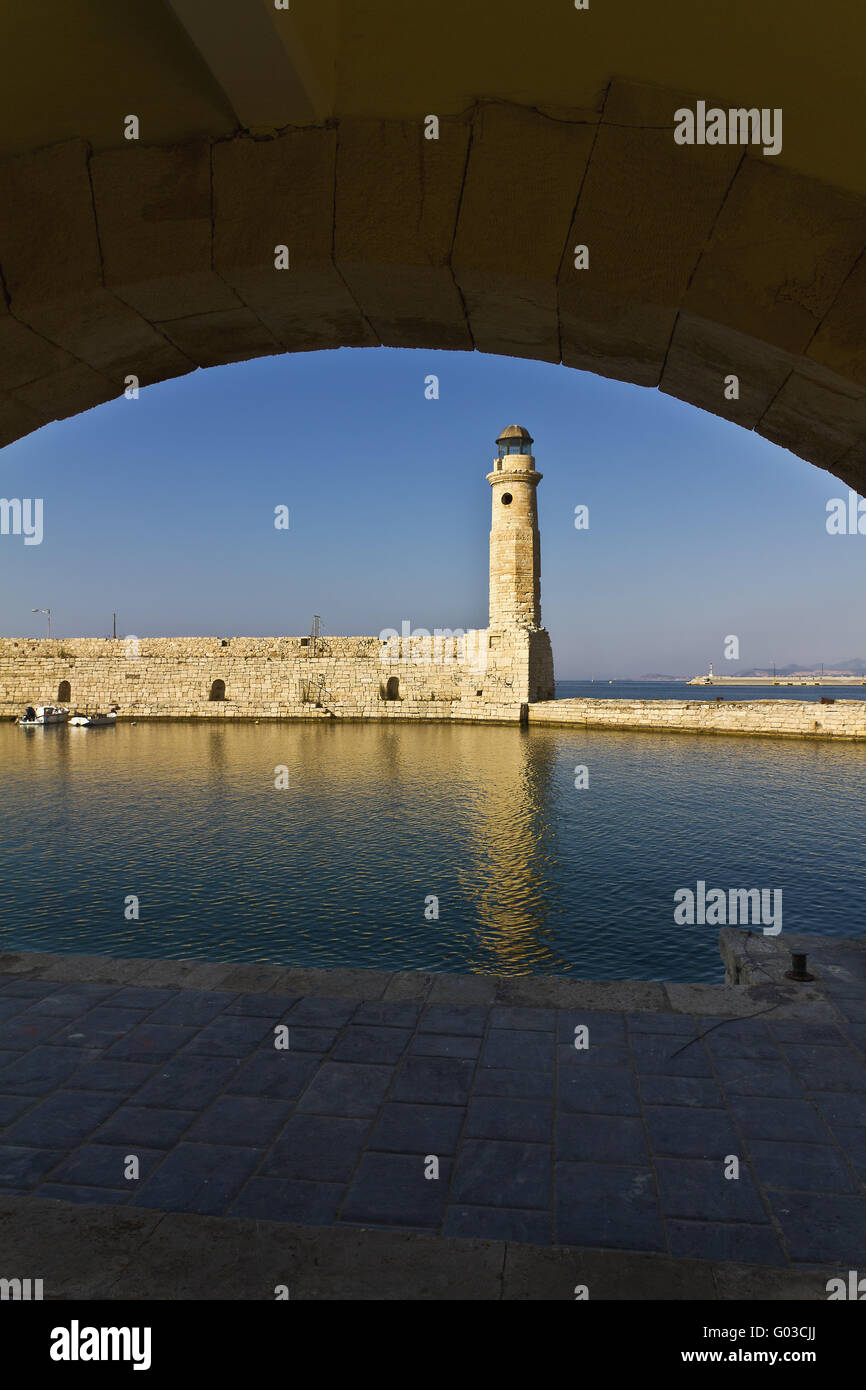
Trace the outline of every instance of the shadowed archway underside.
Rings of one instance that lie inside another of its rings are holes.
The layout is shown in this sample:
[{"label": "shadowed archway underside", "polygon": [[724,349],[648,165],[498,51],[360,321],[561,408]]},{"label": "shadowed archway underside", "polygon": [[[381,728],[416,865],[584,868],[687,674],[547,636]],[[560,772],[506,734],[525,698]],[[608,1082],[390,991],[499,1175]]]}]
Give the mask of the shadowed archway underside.
[{"label": "shadowed archway underside", "polygon": [[[640,83],[612,80],[599,110],[547,115],[533,107],[488,100],[440,121],[438,139],[425,139],[424,120],[340,119],[273,132],[156,146],[137,143],[95,152],[85,140],[66,140],[0,164],[0,444],[121,395],[130,375],[143,387],[205,367],[279,353],[362,345],[477,350],[556,363],[659,389],[757,432],[866,493],[866,200],[786,168],[751,146],[680,146],[673,140],[674,111],[695,98]],[[739,400],[725,399],[725,377],[739,379]],[[588,247],[588,269],[575,268],[575,246]],[[275,268],[277,246],[288,247],[289,269]]]}]

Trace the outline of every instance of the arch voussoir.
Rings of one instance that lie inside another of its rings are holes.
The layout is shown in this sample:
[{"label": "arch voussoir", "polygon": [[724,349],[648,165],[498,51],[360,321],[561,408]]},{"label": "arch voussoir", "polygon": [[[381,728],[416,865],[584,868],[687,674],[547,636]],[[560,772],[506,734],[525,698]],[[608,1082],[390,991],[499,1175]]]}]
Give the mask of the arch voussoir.
[{"label": "arch voussoir", "polygon": [[593,110],[562,111],[483,99],[459,116],[443,116],[432,139],[425,120],[353,118],[250,136],[94,152],[75,138],[0,165],[0,444],[120,395],[130,373],[141,387],[204,367],[271,354],[353,346],[470,349],[549,361],[652,387],[740,424],[860,487],[866,480],[866,202],[735,145],[683,147],[674,141],[674,112],[693,98],[646,84],[613,79]]}]

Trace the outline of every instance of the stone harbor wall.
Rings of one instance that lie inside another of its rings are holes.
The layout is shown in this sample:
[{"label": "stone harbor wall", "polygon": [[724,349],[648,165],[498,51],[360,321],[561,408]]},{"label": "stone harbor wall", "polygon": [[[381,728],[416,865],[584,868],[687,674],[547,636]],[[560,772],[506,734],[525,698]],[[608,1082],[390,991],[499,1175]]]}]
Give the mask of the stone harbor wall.
[{"label": "stone harbor wall", "polygon": [[519,722],[528,700],[553,696],[553,664],[547,632],[473,630],[461,636],[359,637],[54,639],[0,639],[0,714],[19,715],[27,704],[61,703],[83,710],[118,708],[119,718],[278,718],[301,717],[465,719]]},{"label": "stone harbor wall", "polygon": [[806,737],[866,740],[866,700],[837,700],[832,704],[790,700],[720,701],[570,699],[529,706],[529,725],[569,725],[577,727],[785,737]]}]

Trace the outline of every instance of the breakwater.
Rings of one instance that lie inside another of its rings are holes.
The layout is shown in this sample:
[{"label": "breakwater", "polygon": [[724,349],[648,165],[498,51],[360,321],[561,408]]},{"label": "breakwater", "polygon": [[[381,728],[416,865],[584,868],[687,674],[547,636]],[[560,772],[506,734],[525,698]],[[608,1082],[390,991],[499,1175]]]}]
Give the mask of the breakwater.
[{"label": "breakwater", "polygon": [[749,701],[590,699],[575,698],[530,705],[528,711],[529,725],[564,725],[591,728],[776,737],[803,737],[827,739],[866,740],[866,700],[835,700],[831,703],[774,699]]}]

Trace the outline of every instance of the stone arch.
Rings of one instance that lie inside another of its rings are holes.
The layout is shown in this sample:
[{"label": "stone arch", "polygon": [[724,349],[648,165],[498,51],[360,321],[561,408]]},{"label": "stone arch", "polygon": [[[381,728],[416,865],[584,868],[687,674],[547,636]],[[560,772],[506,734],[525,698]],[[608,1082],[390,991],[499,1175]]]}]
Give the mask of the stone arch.
[{"label": "stone arch", "polygon": [[209,698],[210,701],[224,701],[226,697],[226,685],[224,679],[218,678],[211,683]]},{"label": "stone arch", "polygon": [[388,677],[384,687],[383,698],[390,701],[395,701],[401,699],[399,678],[393,675]]},{"label": "stone arch", "polygon": [[63,704],[68,703],[71,699],[71,684],[69,680],[65,679],[59,682],[57,697],[57,704]]},{"label": "stone arch", "polygon": [[[204,367],[284,352],[376,345],[477,350],[562,364],[659,390],[736,422],[866,491],[866,199],[852,169],[848,187],[833,186],[751,147],[678,145],[673,112],[697,98],[641,82],[612,79],[593,108],[546,113],[541,90],[534,105],[487,99],[439,121],[438,139],[425,141],[422,120],[338,118],[322,124],[174,144],[96,149],[73,138],[0,165],[0,319],[0,444],[121,395],[130,372],[141,387]],[[290,269],[275,268],[274,247],[290,246]],[[578,246],[589,247],[589,269],[576,266]],[[508,207],[491,229],[491,207]]]}]

